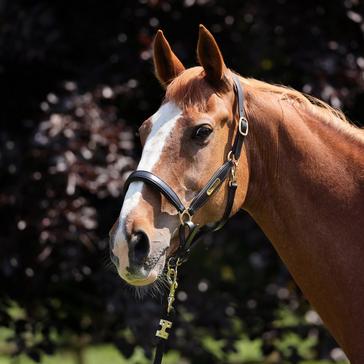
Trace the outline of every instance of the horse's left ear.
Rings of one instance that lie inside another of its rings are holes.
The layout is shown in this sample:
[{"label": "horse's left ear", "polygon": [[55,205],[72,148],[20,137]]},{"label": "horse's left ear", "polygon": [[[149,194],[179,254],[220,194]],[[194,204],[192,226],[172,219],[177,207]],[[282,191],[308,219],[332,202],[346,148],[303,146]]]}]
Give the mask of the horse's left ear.
[{"label": "horse's left ear", "polygon": [[226,68],[223,58],[222,54],[216,41],[213,36],[204,26],[200,24],[199,29],[199,36],[197,48],[197,54],[199,63],[203,66],[207,77],[210,82],[217,83],[223,79]]},{"label": "horse's left ear", "polygon": [[162,31],[158,30],[154,40],[153,52],[153,56],[155,69],[155,73],[161,84],[165,87],[178,75],[185,70],[185,68],[182,63],[174,53],[171,48]]}]

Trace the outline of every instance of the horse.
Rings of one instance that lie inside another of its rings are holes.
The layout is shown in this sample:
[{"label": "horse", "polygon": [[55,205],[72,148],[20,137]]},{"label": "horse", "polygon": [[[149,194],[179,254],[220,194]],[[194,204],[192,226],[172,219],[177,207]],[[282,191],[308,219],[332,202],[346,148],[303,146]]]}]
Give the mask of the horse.
[{"label": "horse", "polygon": [[[323,102],[293,89],[237,75],[226,66],[222,53],[214,37],[204,26],[200,25],[197,52],[199,66],[186,69],[173,51],[161,30],[154,36],[153,57],[156,76],[165,90],[165,97],[158,111],[144,122],[139,130],[143,151],[137,170],[150,171],[171,186],[186,207],[209,180],[212,174],[225,162],[237,131],[236,100],[233,84],[233,76],[237,77],[244,93],[244,111],[250,126],[236,170],[237,187],[230,216],[242,208],[251,215],[271,242],[306,297],[318,313],[326,326],[353,364],[364,363],[364,130],[350,123],[342,113]],[[134,286],[150,285],[162,275],[166,262],[178,248],[179,241],[176,232],[181,221],[176,209],[164,195],[143,181],[134,181],[127,189],[120,215],[110,231],[111,255],[120,276],[128,283]],[[201,227],[221,219],[228,197],[228,183],[225,179],[193,218]]]}]

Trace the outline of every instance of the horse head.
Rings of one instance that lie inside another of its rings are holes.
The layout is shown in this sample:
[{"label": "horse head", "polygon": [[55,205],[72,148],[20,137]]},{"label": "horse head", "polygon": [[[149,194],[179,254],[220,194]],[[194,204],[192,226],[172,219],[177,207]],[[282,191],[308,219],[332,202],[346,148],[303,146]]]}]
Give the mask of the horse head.
[{"label": "horse head", "polygon": [[[139,130],[140,138],[143,147],[142,154],[137,170],[149,171],[169,185],[178,196],[183,205],[187,206],[208,182],[215,171],[225,163],[237,132],[237,103],[231,71],[226,67],[222,54],[215,40],[209,31],[201,25],[197,49],[198,60],[201,66],[185,69],[182,63],[173,52],[161,30],[157,32],[154,43],[154,58],[155,74],[166,91],[164,100],[157,112],[143,122]],[[178,248],[179,242],[177,231],[180,224],[180,217],[177,210],[164,195],[142,181],[135,181],[127,188],[120,215],[110,232],[110,242],[112,259],[121,277],[131,285],[142,286],[151,284],[162,274],[166,261]],[[228,197],[228,180],[224,180],[204,205],[194,215],[194,222],[202,226],[221,220]],[[249,175],[246,156],[244,152],[239,162],[238,176],[239,184],[232,208],[232,214],[237,211],[243,203],[246,195]]]}]

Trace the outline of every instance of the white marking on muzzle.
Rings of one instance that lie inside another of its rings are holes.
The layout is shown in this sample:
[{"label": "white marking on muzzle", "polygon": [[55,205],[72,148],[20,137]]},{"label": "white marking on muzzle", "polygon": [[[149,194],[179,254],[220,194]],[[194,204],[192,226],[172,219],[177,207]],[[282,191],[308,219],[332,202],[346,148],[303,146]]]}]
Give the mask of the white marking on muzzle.
[{"label": "white marking on muzzle", "polygon": [[[146,141],[143,149],[142,156],[137,168],[139,170],[145,170],[151,172],[159,160],[167,139],[170,135],[182,113],[181,109],[177,107],[174,103],[169,102],[162,105],[158,111],[151,117],[152,127],[150,133]],[[126,243],[125,221],[128,216],[137,206],[140,200],[143,186],[143,182],[133,182],[128,188],[120,214],[119,223],[115,237],[115,244],[114,253],[117,253],[117,245],[120,244]]]}]

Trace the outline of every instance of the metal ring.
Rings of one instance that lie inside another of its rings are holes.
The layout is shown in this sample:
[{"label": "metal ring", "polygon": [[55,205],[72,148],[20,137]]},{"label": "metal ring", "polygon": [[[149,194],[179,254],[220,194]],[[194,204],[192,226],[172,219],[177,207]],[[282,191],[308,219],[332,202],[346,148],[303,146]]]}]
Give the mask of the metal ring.
[{"label": "metal ring", "polygon": [[[239,133],[244,136],[246,136],[248,133],[249,129],[249,125],[248,120],[244,117],[240,117],[239,122],[239,126],[238,124],[239,129]],[[245,125],[245,130],[243,130],[243,121]]]},{"label": "metal ring", "polygon": [[227,156],[227,160],[230,161],[234,162],[235,164],[236,160],[232,150],[230,151],[229,152]]},{"label": "metal ring", "polygon": [[185,225],[186,222],[192,221],[192,216],[188,210],[189,209],[185,209],[183,212],[179,213],[179,217],[180,219],[181,225]]},{"label": "metal ring", "polygon": [[173,256],[169,257],[169,258],[167,262],[167,268],[168,270],[173,269],[174,269],[180,265],[180,258]]},{"label": "metal ring", "polygon": [[235,157],[235,155],[234,155],[232,150],[228,153],[227,160],[233,163],[235,167],[238,166],[238,161]]}]

